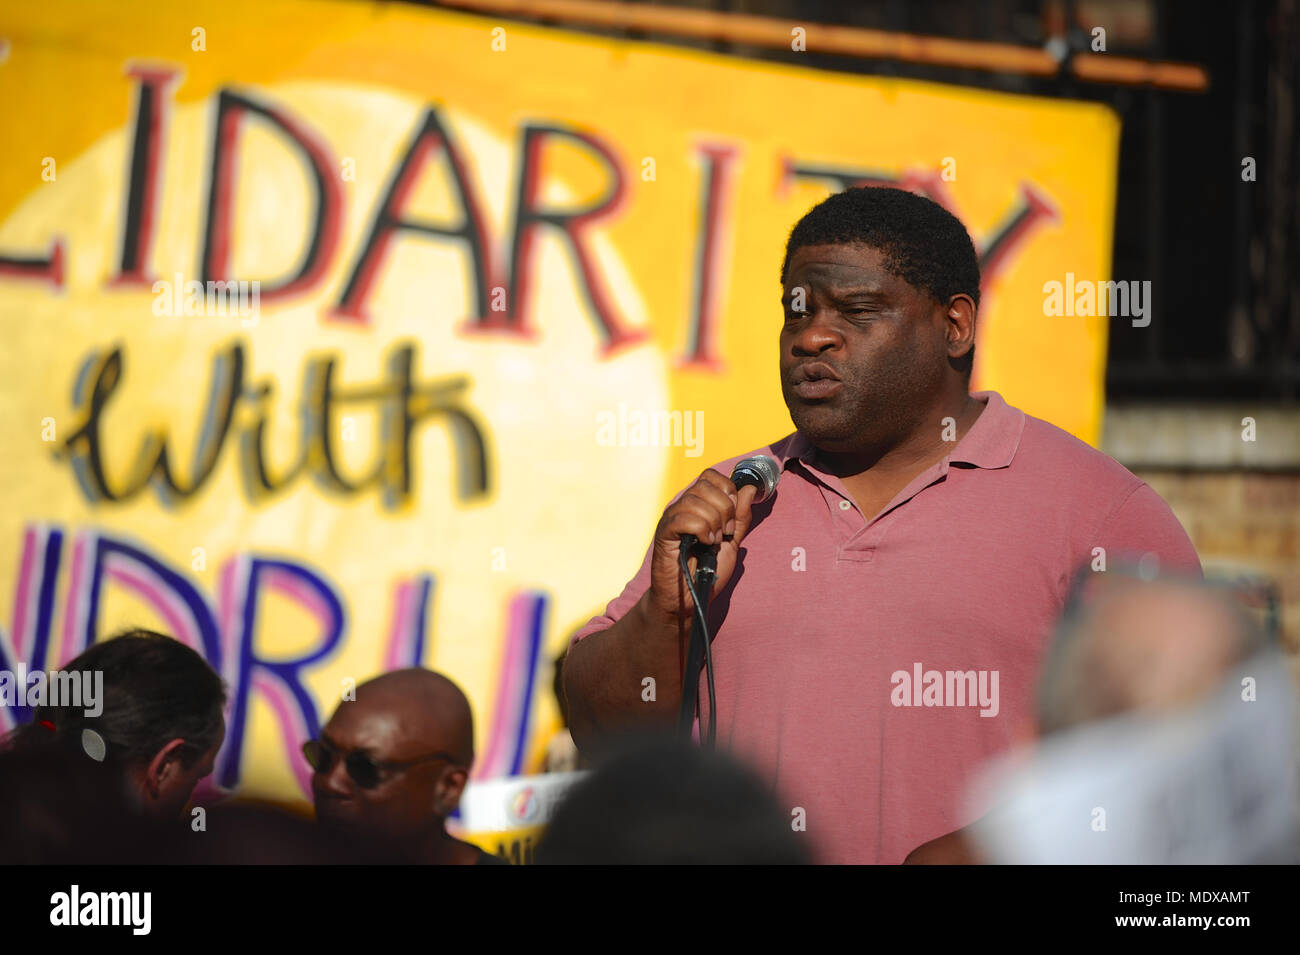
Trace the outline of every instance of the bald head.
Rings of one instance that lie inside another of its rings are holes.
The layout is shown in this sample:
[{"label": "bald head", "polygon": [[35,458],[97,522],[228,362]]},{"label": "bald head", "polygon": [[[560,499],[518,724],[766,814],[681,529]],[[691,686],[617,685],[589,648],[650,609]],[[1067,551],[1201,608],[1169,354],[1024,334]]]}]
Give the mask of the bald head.
[{"label": "bald head", "polygon": [[465,767],[471,766],[474,758],[472,713],[468,699],[456,684],[442,674],[421,668],[409,668],[383,674],[357,686],[356,700],[347,705],[355,706],[365,715],[380,715],[399,724],[403,736],[432,750],[441,750],[451,754]]},{"label": "bald head", "polygon": [[1045,734],[1128,712],[1165,712],[1196,702],[1212,692],[1236,665],[1264,647],[1263,637],[1239,609],[1219,593],[1200,582],[1166,579],[1150,582],[1127,577],[1111,576],[1096,582],[1091,597],[1063,620],[1054,638],[1040,688],[1040,732]]},{"label": "bald head", "polygon": [[474,759],[472,714],[466,695],[448,678],[432,671],[414,668],[383,674],[356,687],[355,698],[342,701],[320,734],[321,757],[316,760],[312,784],[318,819],[324,823],[352,829],[396,845],[425,844],[444,836],[445,820],[457,807]]}]

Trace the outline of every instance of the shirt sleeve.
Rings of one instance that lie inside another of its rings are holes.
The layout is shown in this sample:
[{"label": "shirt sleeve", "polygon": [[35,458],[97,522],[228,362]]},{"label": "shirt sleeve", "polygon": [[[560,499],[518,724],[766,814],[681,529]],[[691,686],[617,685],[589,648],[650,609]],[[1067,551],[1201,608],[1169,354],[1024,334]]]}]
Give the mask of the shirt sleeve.
[{"label": "shirt sleeve", "polygon": [[581,640],[592,634],[608,628],[624,616],[649,589],[651,577],[650,569],[653,546],[653,540],[647,550],[639,571],[625,587],[621,593],[608,604],[604,613],[593,618],[577,632],[571,641],[570,648]]},{"label": "shirt sleeve", "polygon": [[1192,542],[1170,507],[1150,486],[1144,482],[1134,488],[1103,524],[1098,544],[1105,549],[1108,565],[1120,562],[1136,563],[1154,554],[1159,563],[1159,571],[1188,574],[1199,578],[1203,576],[1201,564]]}]

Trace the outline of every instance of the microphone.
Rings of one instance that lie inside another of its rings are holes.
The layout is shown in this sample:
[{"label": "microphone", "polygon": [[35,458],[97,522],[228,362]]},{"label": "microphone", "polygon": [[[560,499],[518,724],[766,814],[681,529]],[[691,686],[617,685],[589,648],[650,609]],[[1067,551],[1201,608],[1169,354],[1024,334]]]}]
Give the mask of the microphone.
[{"label": "microphone", "polygon": [[[731,477],[732,483],[739,489],[746,486],[756,487],[756,494],[752,503],[759,504],[767,500],[774,494],[780,478],[780,468],[774,459],[765,455],[756,455],[741,460],[734,468]],[[695,535],[683,534],[681,544],[683,552],[695,551],[700,545]]]},{"label": "microphone", "polygon": [[780,476],[779,466],[773,458],[765,455],[756,455],[742,460],[736,466],[731,476],[731,480],[738,490],[744,486],[753,486],[758,489],[753,504],[762,503],[772,496],[776,489]]},{"label": "microphone", "polygon": [[[713,582],[716,576],[717,547],[702,545],[692,534],[682,534],[679,556],[681,571],[694,604],[694,612],[686,658],[679,715],[679,735],[689,740],[696,712],[700,711],[699,682],[701,668],[707,675],[709,710],[708,733],[706,738],[701,723],[701,741],[711,749],[716,739],[717,714],[715,686],[707,619],[707,610]],[[753,503],[761,503],[772,496],[779,481],[780,469],[776,461],[768,456],[758,455],[741,460],[733,469],[731,480],[738,490],[748,485],[757,488]],[[692,583],[688,567],[688,555],[693,554],[697,557],[696,576]]]}]

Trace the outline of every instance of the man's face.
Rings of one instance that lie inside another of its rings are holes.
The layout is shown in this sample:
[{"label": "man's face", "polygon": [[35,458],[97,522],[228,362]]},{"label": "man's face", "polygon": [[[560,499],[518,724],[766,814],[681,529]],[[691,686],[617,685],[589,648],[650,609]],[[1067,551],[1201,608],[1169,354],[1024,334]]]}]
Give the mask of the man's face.
[{"label": "man's face", "polygon": [[379,784],[365,789],[350,776],[346,766],[347,753],[360,750],[377,763],[404,763],[423,758],[443,748],[429,738],[396,706],[372,703],[363,699],[343,702],[322,732],[321,741],[334,752],[328,771],[313,773],[312,783],[317,819],[323,824],[396,842],[426,833],[455,808],[465,781],[465,770],[444,760],[426,762],[403,769],[381,769]]},{"label": "man's face", "polygon": [[[905,436],[939,393],[949,365],[944,305],[886,270],[882,253],[870,247],[844,244],[800,247],[791,258],[783,291],[785,321],[780,335],[782,392],[795,426],[820,449],[836,452],[861,450]],[[803,300],[803,311],[795,309],[800,288]]]}]

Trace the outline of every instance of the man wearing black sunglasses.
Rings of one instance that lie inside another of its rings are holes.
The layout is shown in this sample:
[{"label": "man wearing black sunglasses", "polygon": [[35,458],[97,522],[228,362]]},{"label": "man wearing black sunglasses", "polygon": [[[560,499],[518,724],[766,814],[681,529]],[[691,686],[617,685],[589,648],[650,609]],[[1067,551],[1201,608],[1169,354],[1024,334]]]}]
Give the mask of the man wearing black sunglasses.
[{"label": "man wearing black sunglasses", "polygon": [[311,780],[318,822],[377,843],[397,860],[428,864],[482,864],[500,861],[472,845],[455,839],[446,832],[445,821],[458,805],[473,759],[473,723],[468,699],[452,681],[430,670],[411,668],[382,675],[357,687],[354,700],[343,700],[317,739],[304,743],[303,752],[314,772]]}]

